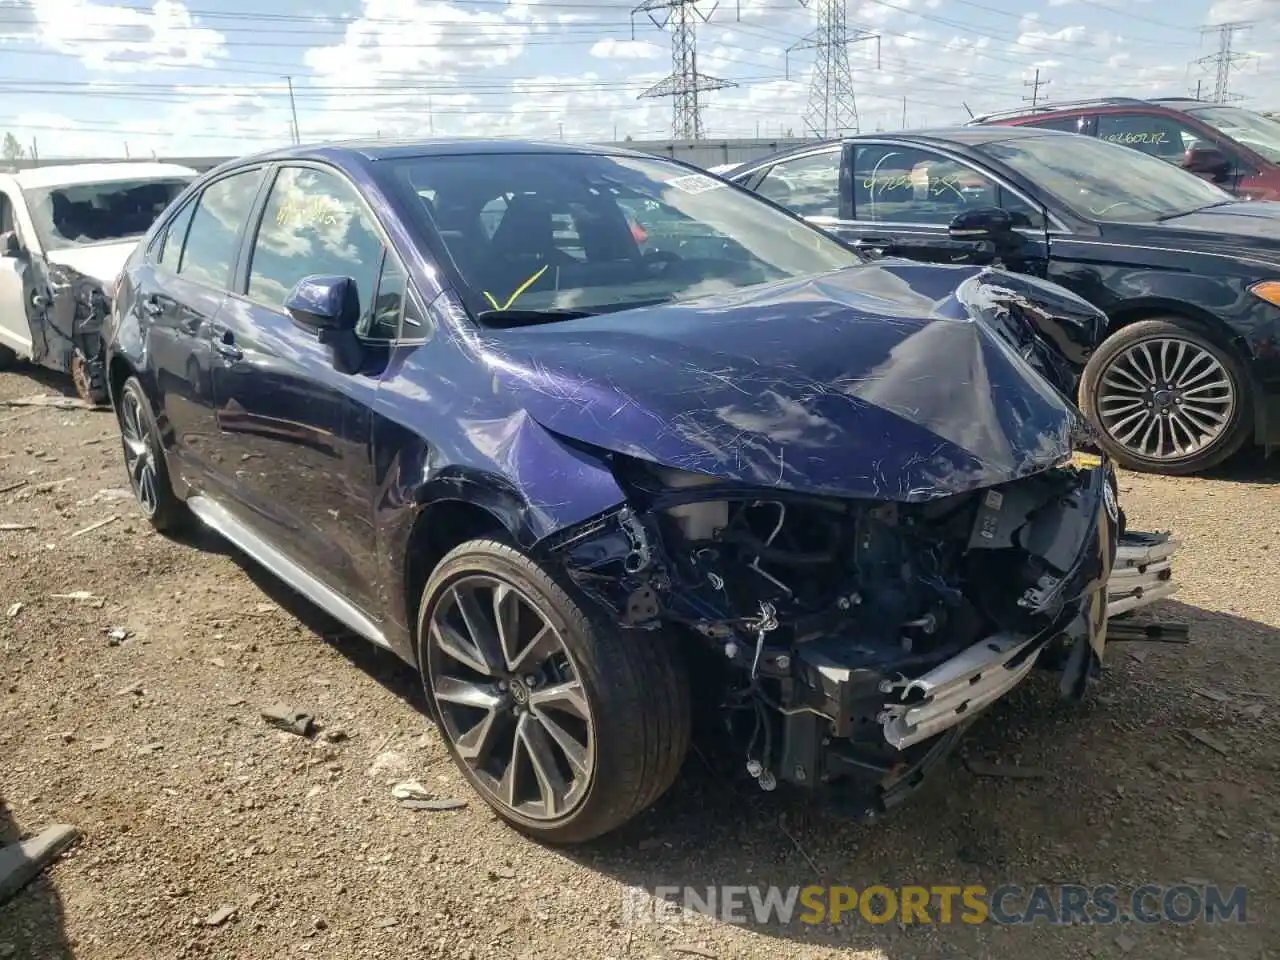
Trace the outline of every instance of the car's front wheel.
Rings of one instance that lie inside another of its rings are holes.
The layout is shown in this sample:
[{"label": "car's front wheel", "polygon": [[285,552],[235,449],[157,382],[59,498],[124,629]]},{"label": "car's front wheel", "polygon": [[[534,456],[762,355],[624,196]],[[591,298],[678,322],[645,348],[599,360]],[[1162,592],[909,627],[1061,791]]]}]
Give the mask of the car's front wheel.
[{"label": "car's front wheel", "polygon": [[1248,376],[1234,355],[1179,318],[1142,320],[1121,328],[1091,356],[1081,379],[1079,397],[1081,408],[1100,430],[1102,444],[1120,465],[1131,470],[1177,475],[1198,473],[1218,465],[1239,450],[1248,438],[1251,422]]},{"label": "car's front wheel", "polygon": [[474,540],[457,547],[442,560],[424,588],[418,625],[418,652],[427,694],[450,753],[470,784],[504,820],[535,838],[552,843],[581,843],[613,830],[653,803],[674,782],[689,743],[690,707],[686,666],[665,634],[623,631],[612,624],[595,622],[562,584],[524,554],[495,540]]},{"label": "car's front wheel", "polygon": [[161,450],[159,435],[148,399],[139,380],[131,376],[125,381],[116,401],[116,413],[121,435],[125,463],[131,486],[140,509],[154,528],[161,532],[174,530],[182,526],[189,516],[186,506],[173,491],[165,459]]}]

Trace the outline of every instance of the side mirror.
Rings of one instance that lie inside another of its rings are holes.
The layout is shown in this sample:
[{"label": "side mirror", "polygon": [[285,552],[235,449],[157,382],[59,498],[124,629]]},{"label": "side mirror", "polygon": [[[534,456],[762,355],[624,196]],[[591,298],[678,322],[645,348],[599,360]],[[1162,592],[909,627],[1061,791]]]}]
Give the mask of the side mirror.
[{"label": "side mirror", "polygon": [[999,208],[983,208],[960,213],[948,225],[948,234],[952,240],[986,241],[999,243],[1005,240],[1012,234],[1015,225],[1009,212]]},{"label": "side mirror", "polygon": [[0,234],[0,257],[13,258],[18,258],[22,256],[24,252],[20,239],[15,231],[8,231]]},{"label": "side mirror", "polygon": [[1194,144],[1185,151],[1182,167],[1187,171],[1202,176],[1209,176],[1216,180],[1224,179],[1229,176],[1232,166],[1230,158],[1216,146],[1209,144]]},{"label": "side mirror", "polygon": [[287,297],[284,305],[286,310],[298,324],[318,332],[322,341],[328,340],[325,335],[354,329],[358,320],[358,301],[355,281],[349,277],[316,275],[306,277],[299,281]]}]

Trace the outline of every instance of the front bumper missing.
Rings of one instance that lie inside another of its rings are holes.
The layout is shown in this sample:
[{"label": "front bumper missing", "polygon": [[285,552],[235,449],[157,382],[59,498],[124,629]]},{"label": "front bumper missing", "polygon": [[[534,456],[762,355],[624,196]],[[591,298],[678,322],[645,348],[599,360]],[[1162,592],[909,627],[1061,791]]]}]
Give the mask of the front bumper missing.
[{"label": "front bumper missing", "polygon": [[902,749],[929,738],[969,718],[1001,697],[1022,681],[1033,668],[1044,641],[1019,635],[999,634],[977,643],[920,677],[885,691],[900,690],[900,701],[887,703],[879,719],[886,739],[892,746]]},{"label": "front bumper missing", "polygon": [[1107,586],[1108,599],[1107,616],[1113,617],[1139,609],[1175,593],[1179,586],[1173,581],[1171,559],[1180,544],[1166,533],[1127,532],[1120,539],[1114,564]]},{"label": "front bumper missing", "polygon": [[[1034,668],[1044,644],[1040,639],[1002,633],[973,645],[919,678],[894,684],[883,691],[897,697],[886,704],[879,718],[887,743],[901,750],[934,736],[970,718],[1015,688]],[[1177,591],[1177,585],[1171,580],[1171,558],[1179,544],[1166,533],[1126,533],[1118,544],[1115,563],[1108,581],[1108,618],[1142,608]]]}]

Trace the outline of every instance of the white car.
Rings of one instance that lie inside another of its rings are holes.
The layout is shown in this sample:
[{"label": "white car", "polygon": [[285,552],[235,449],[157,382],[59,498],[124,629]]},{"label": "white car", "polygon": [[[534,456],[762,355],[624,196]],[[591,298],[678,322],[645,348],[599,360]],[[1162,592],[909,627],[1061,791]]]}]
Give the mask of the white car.
[{"label": "white car", "polygon": [[0,370],[22,358],[54,370],[70,373],[81,398],[97,404],[106,401],[105,377],[101,368],[100,325],[109,308],[112,287],[130,253],[161,212],[197,177],[197,170],[175,164],[124,162],[48,166],[0,176]]},{"label": "white car", "polygon": [[739,163],[727,163],[713,166],[708,168],[708,172],[721,176],[727,176],[727,174],[742,165]]}]

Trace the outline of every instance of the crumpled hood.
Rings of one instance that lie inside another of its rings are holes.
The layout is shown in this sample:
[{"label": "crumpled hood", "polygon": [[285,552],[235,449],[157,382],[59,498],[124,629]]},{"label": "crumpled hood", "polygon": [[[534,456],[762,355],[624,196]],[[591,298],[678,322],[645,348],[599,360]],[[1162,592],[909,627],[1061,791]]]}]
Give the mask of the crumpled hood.
[{"label": "crumpled hood", "polygon": [[113,283],[123,269],[126,261],[138,244],[138,239],[123,242],[100,244],[50,251],[44,256],[48,262],[69,267],[84,276],[94,279],[105,286]]},{"label": "crumpled hood", "polygon": [[999,272],[901,262],[862,266],[817,278],[748,289],[725,295],[533,327],[482,333],[480,347],[495,376],[494,391],[510,392],[537,422],[555,433],[622,454],[735,482],[816,494],[901,501],[923,501],[1001,483],[1046,468],[1067,455],[1081,418],[1072,405],[1029,366],[991,325],[975,318],[954,291],[966,279],[1008,280]]}]

